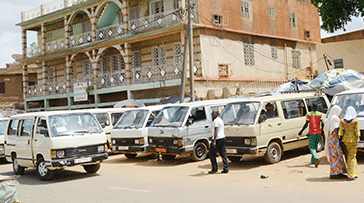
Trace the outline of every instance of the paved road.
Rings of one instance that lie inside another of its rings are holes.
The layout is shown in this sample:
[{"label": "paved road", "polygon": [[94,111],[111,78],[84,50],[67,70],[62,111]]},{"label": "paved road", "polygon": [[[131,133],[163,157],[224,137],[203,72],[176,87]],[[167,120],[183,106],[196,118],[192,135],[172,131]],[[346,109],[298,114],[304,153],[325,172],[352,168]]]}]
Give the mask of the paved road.
[{"label": "paved road", "polygon": [[[98,175],[85,175],[81,167],[72,168],[60,174],[55,180],[48,182],[39,181],[35,176],[34,171],[28,171],[26,175],[18,178],[18,198],[25,203],[76,203],[80,202],[95,203],[113,202],[111,203],[131,203],[146,202],[150,203],[175,202],[244,202],[253,201],[261,203],[282,202],[364,202],[364,158],[360,158],[360,178],[354,182],[344,181],[333,181],[328,178],[328,165],[322,157],[323,164],[317,169],[306,167],[309,157],[304,149],[286,154],[286,159],[275,165],[267,165],[261,160],[253,160],[231,165],[231,173],[225,174],[208,175],[209,161],[197,162],[192,162],[186,159],[182,159],[171,162],[160,162],[143,158],[133,161],[127,160],[121,155],[114,156],[104,162]],[[0,175],[11,175],[11,165],[0,165]],[[261,175],[270,176],[266,179],[260,179]]]}]

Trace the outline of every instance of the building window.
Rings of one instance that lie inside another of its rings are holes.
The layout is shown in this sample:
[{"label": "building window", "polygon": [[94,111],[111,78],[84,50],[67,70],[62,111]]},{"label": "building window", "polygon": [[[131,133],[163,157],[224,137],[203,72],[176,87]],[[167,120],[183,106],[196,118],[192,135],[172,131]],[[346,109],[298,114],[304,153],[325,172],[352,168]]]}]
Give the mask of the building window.
[{"label": "building window", "polygon": [[219,64],[218,67],[218,74],[219,78],[226,78],[230,77],[230,66],[226,64]]},{"label": "building window", "polygon": [[183,61],[183,52],[182,47],[180,43],[177,43],[175,47],[175,64],[178,66],[182,65]]},{"label": "building window", "polygon": [[338,59],[334,59],[334,68],[337,69],[343,69],[344,67],[344,63],[342,58]]},{"label": "building window", "polygon": [[153,64],[156,66],[164,65],[166,61],[165,52],[164,48],[160,47],[157,47],[153,48],[152,52]]},{"label": "building window", "polygon": [[271,55],[273,59],[278,59],[278,49],[275,47],[271,47]]},{"label": "building window", "polygon": [[222,18],[224,18],[220,15],[213,15],[212,18],[213,24],[218,25],[222,25]]},{"label": "building window", "polygon": [[244,51],[244,57],[245,65],[255,65],[254,48],[254,43],[249,42],[245,42],[243,43]]},{"label": "building window", "polygon": [[92,72],[92,67],[91,63],[85,63],[83,66],[83,75],[86,79],[87,78],[90,76],[91,76]]},{"label": "building window", "polygon": [[141,67],[142,64],[141,55],[140,51],[134,51],[132,57],[132,64],[133,68],[137,68]]},{"label": "building window", "polygon": [[164,7],[163,0],[152,0],[150,3],[150,11],[151,15],[153,15],[162,14],[164,11]]},{"label": "building window", "polygon": [[268,10],[268,16],[272,18],[275,18],[276,14],[276,12],[275,8],[271,7],[269,7]]},{"label": "building window", "polygon": [[242,0],[241,3],[241,13],[243,17],[245,17],[249,18],[250,16],[250,4],[251,2],[247,0]]},{"label": "building window", "polygon": [[300,51],[294,50],[292,50],[292,67],[297,69],[301,68],[301,55]]},{"label": "building window", "polygon": [[49,66],[47,73],[48,81],[56,81],[56,68],[55,66],[51,66],[50,68]]},{"label": "building window", "polygon": [[296,28],[297,26],[297,19],[295,13],[290,13],[289,19],[291,28]]},{"label": "building window", "polygon": [[304,38],[305,40],[309,40],[311,36],[310,33],[310,31],[306,30],[304,32]]},{"label": "building window", "polygon": [[5,82],[4,81],[0,81],[0,94],[5,94]]}]

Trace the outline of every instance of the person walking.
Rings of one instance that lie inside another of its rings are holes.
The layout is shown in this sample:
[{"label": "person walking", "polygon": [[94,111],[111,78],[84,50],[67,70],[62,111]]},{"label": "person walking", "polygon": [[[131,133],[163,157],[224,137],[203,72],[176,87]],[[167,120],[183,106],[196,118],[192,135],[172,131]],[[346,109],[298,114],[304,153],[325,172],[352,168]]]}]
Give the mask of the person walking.
[{"label": "person walking", "polygon": [[357,113],[355,109],[351,106],[349,106],[346,111],[345,115],[343,119],[340,123],[339,130],[338,134],[344,144],[346,155],[347,170],[348,178],[351,180],[358,178],[357,167],[357,161],[356,157],[357,151],[357,146],[358,140],[360,136],[360,128],[359,123],[356,119],[357,117]]},{"label": "person walking", "polygon": [[335,179],[344,178],[348,177],[344,174],[346,173],[346,168],[345,164],[343,151],[340,144],[339,140],[339,136],[338,134],[340,123],[340,119],[339,117],[342,111],[342,110],[339,106],[335,105],[331,109],[328,115],[328,117],[327,121],[325,125],[327,134],[326,139],[326,145],[327,157],[330,167],[330,179]]},{"label": "person walking", "polygon": [[217,159],[216,157],[218,152],[222,158],[223,162],[223,171],[221,172],[225,174],[229,172],[229,168],[228,161],[226,154],[225,143],[224,124],[223,120],[219,117],[219,112],[215,111],[212,113],[213,125],[213,135],[212,142],[210,148],[210,159],[212,167],[211,171],[209,171],[209,174],[213,174],[217,173],[218,170]]},{"label": "person walking", "polygon": [[308,127],[309,127],[308,137],[309,141],[309,149],[312,156],[311,157],[310,165],[314,165],[317,168],[320,162],[317,151],[318,145],[320,141],[322,133],[322,128],[323,130],[324,125],[322,121],[321,114],[318,110],[317,104],[313,104],[311,107],[311,112],[308,113],[306,117],[306,122],[301,130],[297,135],[302,136],[303,131]]}]

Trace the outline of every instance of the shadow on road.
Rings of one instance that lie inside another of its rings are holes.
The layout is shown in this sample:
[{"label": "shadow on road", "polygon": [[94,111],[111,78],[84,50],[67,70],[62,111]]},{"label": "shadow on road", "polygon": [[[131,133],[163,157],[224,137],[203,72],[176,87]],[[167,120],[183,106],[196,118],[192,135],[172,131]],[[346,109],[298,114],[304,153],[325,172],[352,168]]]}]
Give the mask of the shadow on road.
[{"label": "shadow on road", "polygon": [[306,181],[311,182],[318,182],[322,183],[331,182],[345,182],[348,180],[346,179],[331,179],[327,176],[328,177],[319,177],[311,178],[307,178]]},{"label": "shadow on road", "polygon": [[35,170],[29,170],[27,171],[26,171],[25,175],[17,177],[17,181],[21,184],[28,185],[42,185],[53,184],[63,182],[65,182],[87,178],[99,176],[98,174],[88,174],[80,172],[74,171],[63,170],[61,171],[55,171],[54,177],[52,180],[48,181],[42,181],[38,179],[37,175]]},{"label": "shadow on road", "polygon": [[149,160],[145,162],[137,162],[136,165],[147,167],[174,167],[186,164],[193,163],[194,163],[190,158],[186,158],[182,157],[184,158],[178,158],[174,160],[156,160],[158,159]]},{"label": "shadow on road", "polygon": [[103,163],[110,164],[130,164],[135,163],[148,161],[153,159],[153,157],[147,156],[145,156],[137,157],[133,159],[129,159],[124,156],[115,156],[110,159],[110,158],[104,161]]}]

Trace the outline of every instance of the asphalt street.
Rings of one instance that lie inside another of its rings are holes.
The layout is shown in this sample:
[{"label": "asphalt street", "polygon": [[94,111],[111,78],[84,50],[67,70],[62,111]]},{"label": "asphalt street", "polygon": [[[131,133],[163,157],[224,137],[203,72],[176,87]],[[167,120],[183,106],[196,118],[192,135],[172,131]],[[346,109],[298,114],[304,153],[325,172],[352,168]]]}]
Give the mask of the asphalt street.
[{"label": "asphalt street", "polygon": [[[154,203],[175,202],[179,203],[190,202],[249,202],[253,201],[261,203],[282,202],[352,202],[364,202],[364,154],[359,157],[359,167],[360,177],[357,181],[331,180],[328,177],[329,168],[327,164],[324,151],[321,154],[323,163],[317,168],[308,168],[307,164],[310,157],[304,149],[285,154],[285,159],[276,165],[266,165],[262,159],[245,160],[238,164],[232,164],[230,174],[207,175],[210,165],[208,160],[201,162],[193,162],[185,158],[174,161],[159,161],[142,157],[135,160],[128,160],[122,155],[113,156],[103,163],[101,169],[97,175],[86,175],[81,167],[74,167],[58,173],[56,179],[48,182],[38,180],[34,171],[30,170],[23,176],[17,178],[18,184],[17,188],[18,198],[22,203],[77,203],[81,202],[94,203],[102,203],[106,202],[117,203],[136,203],[143,202]],[[0,165],[0,175],[12,175],[12,169],[11,164]]]}]

